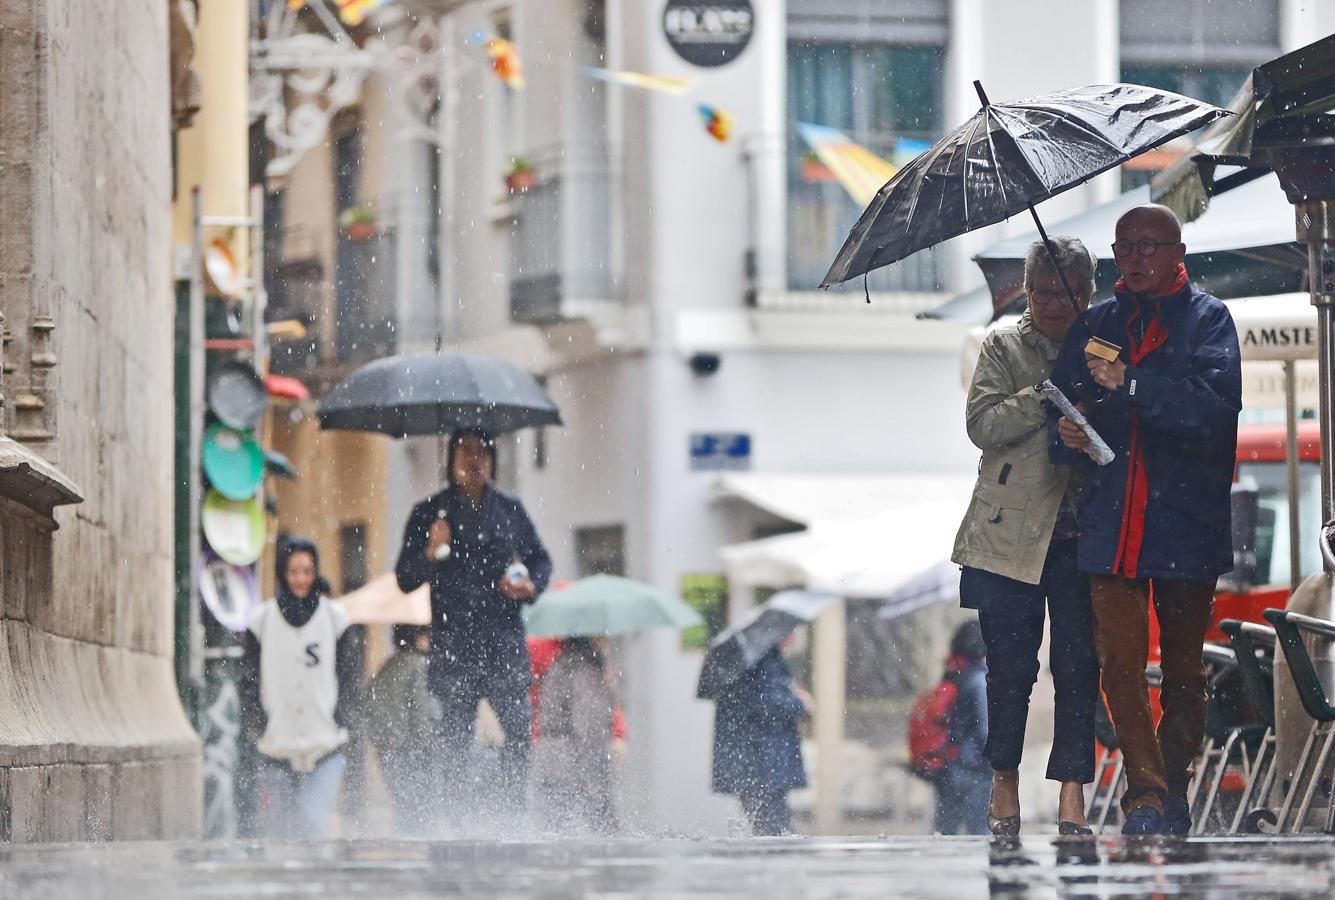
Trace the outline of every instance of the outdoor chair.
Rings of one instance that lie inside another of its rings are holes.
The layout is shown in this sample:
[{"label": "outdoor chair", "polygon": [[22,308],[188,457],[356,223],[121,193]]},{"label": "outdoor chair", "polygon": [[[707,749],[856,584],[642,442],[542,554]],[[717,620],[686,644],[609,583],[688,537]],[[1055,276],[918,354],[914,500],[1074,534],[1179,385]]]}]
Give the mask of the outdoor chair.
[{"label": "outdoor chair", "polygon": [[[1335,623],[1295,613],[1268,608],[1263,615],[1273,626],[1304,710],[1312,720],[1307,739],[1289,785],[1275,825],[1277,833],[1297,833],[1303,829],[1313,800],[1324,779],[1332,748],[1335,744],[1335,708],[1330,703],[1303,638],[1304,633],[1335,641]],[[1335,831],[1335,803],[1329,802],[1324,830],[1328,833]],[[1293,806],[1301,794],[1296,810]]]}]

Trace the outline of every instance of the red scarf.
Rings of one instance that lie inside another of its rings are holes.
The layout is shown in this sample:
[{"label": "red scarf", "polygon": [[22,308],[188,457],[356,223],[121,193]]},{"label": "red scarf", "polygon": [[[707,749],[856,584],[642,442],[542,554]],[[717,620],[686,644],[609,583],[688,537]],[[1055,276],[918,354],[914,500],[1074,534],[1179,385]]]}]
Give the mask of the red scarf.
[{"label": "red scarf", "polygon": [[[1145,530],[1145,515],[1148,503],[1149,485],[1145,472],[1144,453],[1139,434],[1139,413],[1133,409],[1130,414],[1129,464],[1124,499],[1124,512],[1117,551],[1113,564],[1113,573],[1128,578],[1136,579]],[[1179,263],[1174,284],[1166,295],[1153,305],[1152,319],[1143,332],[1143,337],[1137,338],[1133,326],[1145,313],[1137,296],[1130,294],[1133,311],[1126,324],[1127,350],[1131,365],[1137,366],[1149,355],[1165,343],[1168,333],[1161,319],[1162,300],[1179,292],[1187,285],[1187,270]],[[1119,278],[1114,289],[1120,296],[1127,293],[1125,278]]]}]

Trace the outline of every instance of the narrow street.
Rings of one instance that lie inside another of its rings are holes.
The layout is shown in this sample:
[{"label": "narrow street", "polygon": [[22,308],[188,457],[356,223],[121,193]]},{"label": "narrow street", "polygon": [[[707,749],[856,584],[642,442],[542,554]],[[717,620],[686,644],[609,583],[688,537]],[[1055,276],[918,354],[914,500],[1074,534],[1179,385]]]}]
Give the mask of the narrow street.
[{"label": "narrow street", "polygon": [[660,897],[870,898],[1083,897],[1138,896],[1288,898],[1324,896],[1331,890],[1335,843],[1327,839],[1142,840],[1062,841],[1034,837],[1009,847],[992,847],[982,838],[784,839],[705,842],[677,840],[571,841],[526,843],[377,841],[294,844],[250,842],[57,845],[3,848],[0,894],[16,897],[175,898],[289,896],[410,898],[417,897]]}]

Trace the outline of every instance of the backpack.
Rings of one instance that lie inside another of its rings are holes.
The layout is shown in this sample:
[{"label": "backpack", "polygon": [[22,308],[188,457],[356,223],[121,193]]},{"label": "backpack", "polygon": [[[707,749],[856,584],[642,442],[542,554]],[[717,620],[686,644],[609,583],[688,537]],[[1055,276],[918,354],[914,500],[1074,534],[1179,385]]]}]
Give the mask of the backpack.
[{"label": "backpack", "polygon": [[954,673],[947,673],[938,683],[915,700],[911,710],[909,724],[909,763],[912,774],[930,782],[939,781],[952,763],[958,759],[960,748],[951,741],[951,726],[954,710],[958,697],[958,684]]}]

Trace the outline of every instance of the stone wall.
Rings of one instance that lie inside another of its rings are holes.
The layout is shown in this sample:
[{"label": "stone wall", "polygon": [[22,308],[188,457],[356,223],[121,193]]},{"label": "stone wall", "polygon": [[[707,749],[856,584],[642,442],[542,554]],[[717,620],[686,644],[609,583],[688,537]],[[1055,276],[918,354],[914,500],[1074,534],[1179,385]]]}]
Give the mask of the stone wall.
[{"label": "stone wall", "polygon": [[[0,627],[0,840],[60,840],[186,836],[199,832],[200,748],[177,699],[173,670],[172,499],[172,298],[170,278],[171,125],[167,2],[108,3],[103,0],[6,0],[0,7],[0,311],[5,315],[3,389],[7,446],[16,460],[28,451],[41,457],[0,471],[0,529],[3,611]],[[83,503],[51,507],[63,502],[61,473],[79,489]],[[42,458],[60,471],[43,472]]]}]

